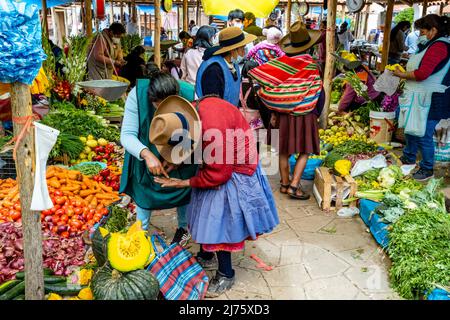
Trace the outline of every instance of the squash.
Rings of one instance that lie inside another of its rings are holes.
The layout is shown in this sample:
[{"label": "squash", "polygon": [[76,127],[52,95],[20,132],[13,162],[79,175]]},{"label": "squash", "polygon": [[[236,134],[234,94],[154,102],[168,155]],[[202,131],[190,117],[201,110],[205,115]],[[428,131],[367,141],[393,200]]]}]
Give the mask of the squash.
[{"label": "squash", "polygon": [[88,287],[86,288],[81,289],[79,293],[78,294],[78,298],[81,300],[93,300],[93,295],[92,290]]},{"label": "squash", "polygon": [[96,229],[93,235],[92,240],[92,250],[95,258],[99,267],[103,266],[107,261],[107,242],[110,236],[106,229],[105,229],[101,227]]},{"label": "squash", "polygon": [[117,270],[123,272],[127,272],[144,268],[148,263],[152,254],[153,249],[148,238],[146,236],[146,231],[142,230],[140,226],[140,220],[138,222],[132,225],[126,234],[120,233],[112,233],[108,241],[107,248],[108,259],[112,267]]},{"label": "squash", "polygon": [[149,271],[143,270],[137,270],[125,273],[120,272],[112,268],[108,265],[105,265],[97,271],[92,280],[91,284],[93,295],[96,300],[156,300],[159,292],[159,284],[157,280]]},{"label": "squash", "polygon": [[47,300],[63,300],[63,298],[59,295],[54,293],[50,293]]}]

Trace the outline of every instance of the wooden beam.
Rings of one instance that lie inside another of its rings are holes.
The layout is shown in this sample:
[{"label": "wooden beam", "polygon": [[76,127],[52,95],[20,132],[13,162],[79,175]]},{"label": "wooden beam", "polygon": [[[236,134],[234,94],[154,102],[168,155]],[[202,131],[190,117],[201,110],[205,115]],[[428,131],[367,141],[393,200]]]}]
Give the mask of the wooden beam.
[{"label": "wooden beam", "polygon": [[200,19],[201,1],[197,1],[196,10],[196,25],[198,26],[202,25],[200,23]]},{"label": "wooden beam", "polygon": [[391,27],[393,14],[394,0],[387,0],[387,7],[383,35],[384,33],[382,48],[382,54],[381,67],[380,71],[383,71],[385,67],[387,64],[389,52],[390,38]]},{"label": "wooden beam", "polygon": [[110,1],[110,24],[114,23],[114,12],[113,1]]},{"label": "wooden beam", "polygon": [[148,20],[147,18],[147,14],[148,13],[144,12],[144,37],[148,36],[147,35],[147,24]]},{"label": "wooden beam", "polygon": [[342,22],[341,23],[345,20],[345,5],[341,5],[341,18]]},{"label": "wooden beam", "polygon": [[442,4],[441,2],[439,10],[439,15],[442,16],[443,14],[443,10],[445,6],[443,2]]},{"label": "wooden beam", "polygon": [[[34,131],[31,127],[18,144],[15,162],[17,174],[17,183],[19,187],[22,219],[24,256],[25,276],[25,296],[26,300],[43,300],[45,295],[44,290],[43,262],[42,245],[42,233],[40,212],[30,211],[32,197],[34,186],[34,174],[35,152]],[[28,85],[16,82],[12,84],[11,93],[11,106],[13,119],[18,118],[27,118],[33,116],[30,89]],[[25,125],[24,122],[13,121],[14,136],[18,137]]]},{"label": "wooden beam", "polygon": [[139,9],[137,12],[136,18],[137,17],[138,33],[139,36],[142,36],[141,23],[141,12]]},{"label": "wooden beam", "polygon": [[189,14],[188,13],[188,0],[183,0],[183,30],[187,32],[188,32],[189,27],[187,26],[189,25],[188,18]]},{"label": "wooden beam", "polygon": [[177,27],[178,35],[181,31],[181,24],[183,23],[180,23],[181,18],[180,20],[181,14],[180,7],[181,6],[177,5]]},{"label": "wooden beam", "polygon": [[160,1],[156,0],[154,3],[155,15],[155,29],[154,50],[154,61],[156,65],[160,68],[161,68],[161,49],[160,45],[161,29],[161,18],[160,5],[161,7]]},{"label": "wooden beam", "polygon": [[48,37],[48,31],[49,33],[48,26],[47,16],[48,16],[47,4],[46,0],[42,0],[42,12],[41,10],[42,18],[42,30]]},{"label": "wooden beam", "polygon": [[122,0],[120,3],[120,21],[123,25],[125,21],[124,16],[124,3]]},{"label": "wooden beam", "polygon": [[287,1],[286,16],[286,30],[288,31],[290,29],[291,23],[291,17],[292,5],[292,1],[290,0]]},{"label": "wooden beam", "polygon": [[364,39],[367,40],[366,36],[367,36],[368,25],[368,21],[370,14],[370,8],[371,4],[368,4],[366,8],[366,11],[364,15],[365,18],[364,23],[364,27],[363,31]]},{"label": "wooden beam", "polygon": [[86,34],[88,37],[92,35],[92,4],[91,0],[85,0],[85,8],[86,26]]},{"label": "wooden beam", "polygon": [[428,4],[428,0],[423,0],[423,4],[421,5],[423,5],[422,10],[422,17],[424,17],[427,13]]},{"label": "wooden beam", "polygon": [[324,74],[324,79],[323,84],[325,95],[325,104],[320,119],[320,127],[325,129],[327,125],[329,110],[331,99],[332,84],[332,80],[334,76],[334,69],[335,59],[332,54],[336,51],[335,44],[336,13],[337,9],[337,0],[327,0],[327,6],[328,10],[327,19],[326,44],[326,58]]}]

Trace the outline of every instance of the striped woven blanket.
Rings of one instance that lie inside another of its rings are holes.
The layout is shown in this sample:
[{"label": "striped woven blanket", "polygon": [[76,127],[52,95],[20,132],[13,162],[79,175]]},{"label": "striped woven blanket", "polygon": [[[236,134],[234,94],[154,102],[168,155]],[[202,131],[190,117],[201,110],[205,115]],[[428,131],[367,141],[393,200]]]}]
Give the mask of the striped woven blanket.
[{"label": "striped woven blanket", "polygon": [[309,113],[315,108],[322,89],[322,78],[321,80],[318,66],[310,55],[305,54],[293,57],[285,56],[271,61],[251,70],[248,74],[259,83],[262,87],[258,93],[262,101],[269,109],[283,113],[290,113],[294,115],[300,115]]}]

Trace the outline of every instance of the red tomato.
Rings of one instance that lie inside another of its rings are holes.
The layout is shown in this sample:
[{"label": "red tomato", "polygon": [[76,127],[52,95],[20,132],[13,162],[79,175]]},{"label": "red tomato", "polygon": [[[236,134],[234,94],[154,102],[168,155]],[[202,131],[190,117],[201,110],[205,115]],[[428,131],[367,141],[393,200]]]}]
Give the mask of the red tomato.
[{"label": "red tomato", "polygon": [[74,204],[75,206],[76,207],[82,207],[82,205],[83,205],[81,201],[77,200],[77,202],[76,200]]},{"label": "red tomato", "polygon": [[99,222],[101,220],[102,216],[101,214],[97,213],[95,215],[94,213],[94,218],[93,218],[95,222]]},{"label": "red tomato", "polygon": [[56,197],[55,200],[58,205],[61,205],[65,203],[66,201],[67,200],[63,197]]},{"label": "red tomato", "polygon": [[52,232],[56,234],[58,230],[58,227],[57,226],[53,226],[51,229]]},{"label": "red tomato", "polygon": [[100,211],[101,214],[103,215],[107,215],[109,212],[107,208],[102,208]]},{"label": "red tomato", "polygon": [[66,225],[66,222],[61,220],[60,219],[57,223],[57,226],[62,226]]},{"label": "red tomato", "polygon": [[18,203],[15,203],[13,207],[14,209],[15,210],[20,212],[21,210],[21,206],[20,202],[16,202]]},{"label": "red tomato", "polygon": [[56,216],[60,216],[65,214],[65,213],[64,209],[58,209],[55,213]]},{"label": "red tomato", "polygon": [[21,213],[17,211],[13,210],[10,210],[9,213],[10,218],[14,220],[15,221],[16,221],[21,217]]},{"label": "red tomato", "polygon": [[83,231],[84,231],[88,229],[88,224],[87,226],[86,224],[82,226],[81,229]]},{"label": "red tomato", "polygon": [[67,215],[65,214],[64,214],[60,216],[60,220],[64,222],[67,222],[69,219]]},{"label": "red tomato", "polygon": [[70,217],[72,217],[74,214],[74,210],[72,206],[68,206],[66,210],[65,211],[66,214]]},{"label": "red tomato", "polygon": [[76,220],[71,220],[70,224],[73,229],[77,229],[81,228],[82,224],[80,221]]},{"label": "red tomato", "polygon": [[87,224],[89,227],[93,226],[95,223],[96,222],[92,219],[90,219]]},{"label": "red tomato", "polygon": [[56,215],[55,214],[52,218],[52,222],[55,224],[59,221],[59,217]]},{"label": "red tomato", "polygon": [[65,231],[61,233],[61,236],[65,238],[68,238],[69,236],[69,232]]},{"label": "red tomato", "polygon": [[88,220],[92,220],[94,216],[95,215],[89,212],[87,215],[86,219]]},{"label": "red tomato", "polygon": [[54,193],[55,196],[58,197],[62,197],[63,196],[63,192],[59,190],[56,190]]},{"label": "red tomato", "polygon": [[43,210],[42,213],[42,215],[47,216],[52,214],[52,211],[50,210]]},{"label": "red tomato", "polygon": [[79,207],[75,207],[74,209],[74,213],[77,215],[79,215],[83,214],[83,209]]}]

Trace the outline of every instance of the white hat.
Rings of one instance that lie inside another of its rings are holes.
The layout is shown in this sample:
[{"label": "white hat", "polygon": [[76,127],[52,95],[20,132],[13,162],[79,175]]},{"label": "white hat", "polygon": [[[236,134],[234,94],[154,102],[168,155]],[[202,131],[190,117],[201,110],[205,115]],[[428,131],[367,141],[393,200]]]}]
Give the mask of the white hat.
[{"label": "white hat", "polygon": [[264,28],[262,32],[264,36],[266,36],[268,42],[272,44],[278,44],[282,37],[282,31],[277,28],[278,27],[272,26],[274,27]]}]

